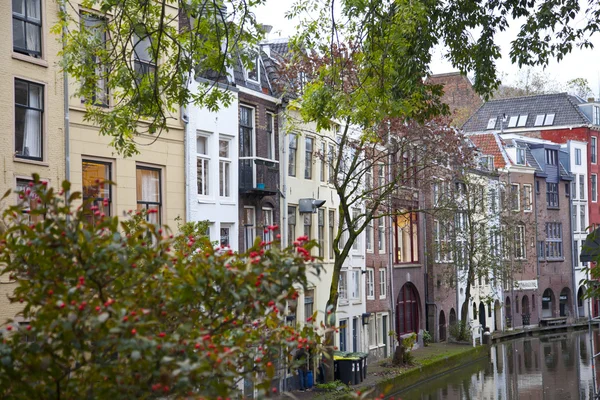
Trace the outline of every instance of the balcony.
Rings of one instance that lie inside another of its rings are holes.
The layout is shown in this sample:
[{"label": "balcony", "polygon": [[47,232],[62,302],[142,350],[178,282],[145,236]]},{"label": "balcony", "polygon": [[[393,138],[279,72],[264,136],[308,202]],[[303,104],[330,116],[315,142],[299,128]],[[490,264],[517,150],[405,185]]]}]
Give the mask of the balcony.
[{"label": "balcony", "polygon": [[252,194],[262,196],[274,195],[278,192],[279,182],[279,165],[277,161],[270,160],[254,157],[241,157],[239,160],[239,190],[240,194]]}]

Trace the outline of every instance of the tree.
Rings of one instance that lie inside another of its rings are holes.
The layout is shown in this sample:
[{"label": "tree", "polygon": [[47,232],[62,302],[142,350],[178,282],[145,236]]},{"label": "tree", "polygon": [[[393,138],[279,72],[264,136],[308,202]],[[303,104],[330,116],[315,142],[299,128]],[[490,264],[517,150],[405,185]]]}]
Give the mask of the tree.
[{"label": "tree", "polygon": [[[536,95],[555,93],[559,93],[565,89],[554,79],[543,72],[532,68],[527,68],[523,70],[520,70],[516,80],[513,85],[504,84],[500,84],[498,88],[494,91],[492,97],[494,100],[508,98]],[[503,79],[507,78],[503,75]]]},{"label": "tree", "polygon": [[593,96],[593,92],[589,85],[589,82],[584,78],[575,78],[568,81],[567,86],[569,93],[577,96],[586,101],[590,95]]},{"label": "tree", "polygon": [[[188,81],[199,75],[210,76],[215,83],[226,78],[226,70],[241,61],[248,67],[255,63],[251,52],[241,49],[252,49],[263,33],[251,10],[266,0],[169,0],[142,2],[135,0],[116,1],[108,0],[61,0],[60,23],[53,28],[54,33],[63,37],[62,66],[79,85],[75,85],[73,96],[83,99],[86,111],[84,119],[98,125],[100,134],[112,137],[112,144],[120,155],[129,156],[138,152],[135,140],[136,134],[147,133],[157,136],[168,129],[169,123],[179,111],[182,105],[193,104],[215,110],[221,105],[227,106],[231,100],[228,91],[211,90],[212,84],[202,83],[198,92],[191,92]],[[86,9],[94,12],[80,11],[79,2]]]},{"label": "tree", "polygon": [[[76,209],[72,206],[79,193],[63,198],[70,185],[65,182],[59,195],[35,177],[33,185],[20,195],[21,203],[2,212],[7,230],[0,235],[0,265],[18,284],[10,301],[23,303],[21,322],[14,320],[4,325],[3,340],[0,344],[0,397],[7,399],[45,398],[181,398],[189,396],[202,398],[238,396],[241,380],[251,381],[263,397],[271,391],[270,382],[277,372],[279,361],[284,361],[280,368],[291,364],[290,349],[318,345],[312,325],[300,332],[282,323],[280,315],[287,301],[298,296],[294,286],[305,286],[308,273],[320,271],[307,254],[314,243],[301,242],[296,249],[280,250],[276,243],[262,243],[258,239],[247,254],[235,254],[226,248],[214,247],[196,231],[187,236],[169,235],[169,230],[147,223],[142,213],[120,224],[116,217],[105,217],[96,209],[91,219],[85,205]],[[39,205],[28,216],[22,212],[30,201]]]}]

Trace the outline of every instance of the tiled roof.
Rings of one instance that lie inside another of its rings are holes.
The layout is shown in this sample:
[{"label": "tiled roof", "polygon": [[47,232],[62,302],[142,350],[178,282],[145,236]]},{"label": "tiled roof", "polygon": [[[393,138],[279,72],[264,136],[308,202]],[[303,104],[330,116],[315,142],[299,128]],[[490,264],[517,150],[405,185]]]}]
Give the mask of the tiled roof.
[{"label": "tiled roof", "polygon": [[578,99],[565,93],[556,93],[495,100],[484,103],[467,121],[463,126],[464,132],[480,132],[487,131],[488,121],[492,118],[497,118],[496,124],[493,130],[500,130],[501,115],[506,115],[508,121],[504,123],[504,132],[509,132],[514,128],[507,128],[508,122],[511,116],[527,114],[528,116],[525,126],[516,129],[529,128],[537,129],[538,127],[534,126],[537,115],[546,114],[555,114],[553,126],[587,125],[589,122],[577,105],[581,101]]},{"label": "tiled roof", "polygon": [[504,156],[503,152],[501,148],[502,144],[502,140],[495,134],[490,133],[488,134],[480,134],[467,136],[483,155],[489,155],[494,157],[494,166],[497,168],[504,168],[506,165],[506,160]]}]

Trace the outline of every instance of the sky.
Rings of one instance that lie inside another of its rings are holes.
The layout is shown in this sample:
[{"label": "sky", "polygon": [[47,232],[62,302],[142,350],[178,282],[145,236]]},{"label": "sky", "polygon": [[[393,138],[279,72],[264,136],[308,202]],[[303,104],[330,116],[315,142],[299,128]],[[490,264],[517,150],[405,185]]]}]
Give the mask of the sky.
[{"label": "sky", "polygon": [[[575,49],[559,63],[554,60],[544,71],[540,68],[532,70],[545,74],[552,80],[560,84],[564,84],[568,81],[575,78],[586,78],[596,97],[600,97],[600,34],[592,39],[596,49],[587,49],[583,50]],[[294,34],[297,21],[290,21],[285,18],[285,14],[295,0],[267,0],[265,5],[258,8],[255,13],[259,22],[274,26],[268,38],[288,37]],[[517,30],[520,25],[519,21],[513,22],[507,31],[497,35],[496,42],[500,46],[503,56],[497,63],[498,69],[503,78],[503,83],[508,84],[514,83],[522,73],[516,65],[511,64],[509,55],[510,43],[516,36]],[[440,47],[434,50],[431,71],[435,74],[456,71],[444,57],[444,49]]]}]

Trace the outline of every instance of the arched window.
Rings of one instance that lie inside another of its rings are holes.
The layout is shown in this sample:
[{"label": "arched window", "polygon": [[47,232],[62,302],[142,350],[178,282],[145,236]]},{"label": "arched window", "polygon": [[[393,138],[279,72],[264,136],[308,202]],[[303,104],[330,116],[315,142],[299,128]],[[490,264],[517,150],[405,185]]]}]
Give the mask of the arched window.
[{"label": "arched window", "polygon": [[419,299],[417,290],[412,283],[406,283],[401,289],[398,297],[397,306],[397,319],[398,335],[414,332],[418,332],[419,328]]}]

